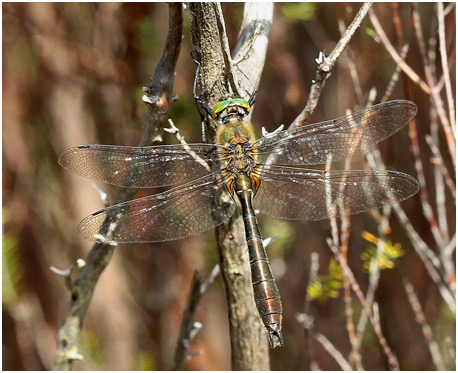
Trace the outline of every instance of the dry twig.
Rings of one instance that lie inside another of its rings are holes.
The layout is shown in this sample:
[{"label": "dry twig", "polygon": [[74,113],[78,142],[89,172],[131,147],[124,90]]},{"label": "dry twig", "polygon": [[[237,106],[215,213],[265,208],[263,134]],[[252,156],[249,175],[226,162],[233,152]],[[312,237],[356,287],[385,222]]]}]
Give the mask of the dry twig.
[{"label": "dry twig", "polygon": [[199,272],[197,268],[194,274],[185,310],[183,312],[183,319],[181,325],[176,348],[175,355],[171,368],[171,370],[184,370],[186,361],[194,354],[189,351],[191,342],[201,327],[201,324],[194,321],[196,312],[199,306],[202,297],[206,292],[209,286],[220,273],[219,265],[216,265],[213,269],[210,274],[205,280],[201,280]]},{"label": "dry twig", "polygon": [[339,365],[344,371],[349,371],[353,370],[351,366],[345,359],[339,350],[322,334],[315,329],[313,324],[313,320],[309,319],[311,318],[305,314],[301,313],[296,315],[296,319],[300,322],[305,330],[309,331],[313,336],[323,347],[329,354]]},{"label": "dry twig", "polygon": [[[53,368],[55,370],[69,370],[73,361],[81,356],[77,353],[79,339],[83,322],[99,277],[110,261],[114,248],[112,244],[96,243],[88,256],[85,266],[81,268],[79,277],[72,285],[72,295],[69,308],[58,334],[57,348]],[[170,27],[162,57],[151,79],[151,83],[147,90],[148,96],[148,105],[147,125],[139,146],[145,146],[150,145],[160,137],[161,128],[166,124],[167,116],[172,100],[172,94],[175,66],[180,50],[183,20],[181,3],[169,4],[169,19]],[[119,203],[133,198],[136,191],[132,189],[125,189],[121,188],[114,203]]]},{"label": "dry twig", "polygon": [[328,57],[325,57],[322,53],[317,61],[319,64],[315,79],[311,87],[309,98],[306,105],[302,111],[297,117],[291,125],[291,127],[302,126],[308,119],[315,109],[317,105],[320,96],[326,80],[335,64],[350,41],[356,30],[358,29],[370,8],[373,3],[367,2],[363,4],[363,5],[352,22],[346,30],[334,49]]}]

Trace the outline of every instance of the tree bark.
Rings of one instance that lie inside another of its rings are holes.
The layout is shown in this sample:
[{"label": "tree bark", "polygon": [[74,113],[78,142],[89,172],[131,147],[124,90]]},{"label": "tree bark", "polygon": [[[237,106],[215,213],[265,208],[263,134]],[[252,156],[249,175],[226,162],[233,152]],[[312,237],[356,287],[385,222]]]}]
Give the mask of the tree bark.
[{"label": "tree bark", "polygon": [[[228,315],[230,331],[232,369],[237,370],[270,370],[267,334],[260,319],[254,302],[249,261],[243,224],[239,208],[230,221],[216,228],[216,233],[221,270],[223,277],[228,307]],[[200,93],[206,89],[204,100],[210,108],[223,97],[235,96],[247,98],[245,92],[253,92],[254,88],[250,83],[232,64],[220,6],[216,3],[190,3],[191,29],[194,56],[201,64],[200,75],[197,79]],[[267,39],[270,29],[273,5],[254,3],[246,5],[245,17],[237,47],[238,57],[244,57],[240,62],[244,72],[256,86],[259,81],[267,47]],[[208,116],[205,116],[205,122],[210,139],[214,140],[215,125]],[[258,28],[258,37],[252,38]]]}]

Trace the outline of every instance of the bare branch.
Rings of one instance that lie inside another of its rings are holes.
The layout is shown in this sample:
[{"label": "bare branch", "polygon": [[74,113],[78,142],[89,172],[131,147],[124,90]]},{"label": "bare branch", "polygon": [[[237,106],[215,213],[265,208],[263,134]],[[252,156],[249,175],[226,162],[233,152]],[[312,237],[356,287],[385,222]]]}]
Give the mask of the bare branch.
[{"label": "bare branch", "polygon": [[365,17],[370,8],[373,3],[367,2],[363,4],[363,5],[329,56],[320,55],[318,62],[319,64],[315,79],[311,87],[309,98],[305,107],[291,125],[291,127],[302,126],[308,119],[308,118],[313,112],[316,107],[326,80],[339,57],[350,41],[355,32]]},{"label": "bare branch", "polygon": [[452,178],[448,170],[445,165],[444,161],[440,152],[436,145],[433,141],[430,135],[425,135],[425,139],[429,146],[433,154],[434,158],[432,161],[433,163],[438,164],[451,193],[456,200],[456,187]]},{"label": "bare branch", "polygon": [[183,313],[183,319],[181,325],[176,348],[175,355],[171,368],[171,370],[183,370],[188,359],[193,355],[189,350],[192,339],[194,338],[201,326],[196,327],[195,314],[202,298],[209,286],[220,273],[219,267],[217,264],[206,279],[202,281],[198,270],[196,268],[193,278],[190,292],[188,298],[186,307]]},{"label": "bare branch", "polygon": [[209,166],[207,162],[200,157],[190,148],[188,144],[185,140],[183,136],[179,133],[179,129],[175,126],[171,118],[168,120],[170,128],[164,128],[164,132],[165,131],[174,135],[186,151],[193,157],[195,161],[201,165],[207,172],[211,171]]},{"label": "bare branch", "polygon": [[[433,101],[438,113],[447,141],[449,151],[454,165],[455,165],[456,150],[455,137],[451,129],[450,123],[443,107],[443,103],[438,90],[433,81],[428,80],[428,84],[423,81],[405,62],[397,52],[387,37],[374,12],[369,10],[369,16],[375,29],[386,49],[396,63],[401,67],[403,71],[414,83],[418,84],[423,91],[432,97]],[[425,75],[428,79],[428,74]],[[415,22],[415,17],[413,17],[413,18]]]},{"label": "bare branch", "polygon": [[411,80],[420,86],[423,91],[428,94],[431,94],[431,90],[429,86],[406,64],[402,57],[398,54],[396,50],[391,43],[386,35],[375,14],[373,10],[369,11],[369,16],[374,27],[377,33],[389,54],[390,54],[392,58],[401,68],[406,75],[408,75]]},{"label": "bare branch", "polygon": [[443,3],[438,1],[437,7],[438,11],[439,39],[440,52],[441,56],[441,61],[445,84],[449,111],[449,115],[452,133],[455,134],[456,132],[455,117],[455,108],[451,82],[450,77],[450,73],[448,65],[446,47],[444,17],[445,19]]},{"label": "bare branch", "polygon": [[[243,222],[240,218],[240,212],[237,210],[229,222],[216,228],[220,265],[226,292],[228,307],[231,347],[232,368],[236,370],[269,370],[269,358],[266,332],[259,318],[253,298],[251,275],[244,231]],[[224,66],[232,63],[226,45],[226,37],[223,25],[223,20],[220,7],[210,3],[189,3],[191,19],[191,33],[194,55],[201,64],[200,75],[198,82],[201,87],[208,87],[205,94],[205,102],[210,106],[214,105],[221,97],[228,97],[235,90],[231,87],[240,86],[241,93],[253,89],[246,79],[238,79],[234,84],[232,76],[242,77],[237,72],[231,76],[227,72],[233,66]],[[249,74],[250,79],[255,82],[259,79],[263,65],[252,61],[259,61],[257,55],[266,51],[256,48],[263,36],[264,28],[254,43],[249,56],[243,63],[250,63],[254,69]],[[207,115],[205,121],[212,138],[216,129],[215,124]],[[260,3],[252,3],[250,9],[255,9],[265,6]],[[262,23],[258,20],[252,19],[255,24]]]},{"label": "bare branch", "polygon": [[[72,295],[69,308],[58,334],[58,341],[53,370],[69,370],[73,361],[77,356],[76,352],[83,322],[99,277],[110,261],[114,249],[113,245],[108,244],[96,243],[88,256],[86,265],[81,268],[80,277],[72,284]],[[175,67],[180,49],[183,19],[181,3],[174,3],[169,5],[169,30],[163,55],[151,79],[151,83],[147,91],[150,100],[146,122],[146,128],[139,146],[145,146],[150,145],[160,137],[161,127],[165,126],[168,112],[172,101],[172,93]],[[137,190],[121,188],[114,203],[119,203],[133,198]]]},{"label": "bare branch", "polygon": [[[396,68],[388,84],[384,94],[380,102],[384,102],[389,100],[395,87],[399,80],[401,71],[401,67],[398,65],[396,65]],[[405,44],[402,49],[401,52],[401,58],[404,60],[406,57],[409,49],[409,45]]]},{"label": "bare branch", "polygon": [[256,27],[255,31],[252,36],[248,43],[245,47],[244,49],[237,58],[235,61],[234,59],[232,64],[237,65],[247,58],[249,53],[251,50],[255,42],[261,31],[262,25],[258,24]]},{"label": "bare branch", "polygon": [[351,366],[345,359],[339,350],[322,334],[317,331],[314,327],[312,319],[304,313],[296,314],[296,319],[300,322],[305,330],[309,331],[312,335],[323,347],[329,354],[339,365],[344,371],[351,371],[353,370]]},{"label": "bare branch", "polygon": [[392,370],[399,370],[399,363],[397,359],[388,345],[386,339],[383,334],[381,328],[380,322],[375,316],[364,296],[350,268],[349,268],[346,260],[339,251],[337,247],[335,247],[329,238],[328,244],[337,260],[342,268],[343,273],[345,277],[347,277],[350,283],[353,290],[357,296],[365,311],[373,327],[374,331],[385,354],[388,360],[388,362]]},{"label": "bare branch", "polygon": [[239,90],[239,86],[237,83],[231,56],[229,45],[227,38],[225,27],[224,20],[220,3],[215,2],[210,4],[212,4],[214,8],[214,13],[216,16],[216,24],[218,28],[218,34],[220,37],[220,42],[222,51],[222,55],[224,60],[224,74],[228,79],[231,86],[231,90],[237,97],[241,97]]},{"label": "bare branch", "polygon": [[[259,85],[262,71],[264,66],[273,14],[273,3],[269,2],[258,3],[254,2],[245,2],[244,16],[236,45],[232,54],[238,66],[250,79],[256,87]],[[249,86],[245,81],[245,86]]]},{"label": "bare branch", "polygon": [[[309,329],[304,327],[304,331],[306,342],[307,347],[305,353],[308,358],[310,370],[321,370],[318,365],[314,356],[309,330]],[[318,272],[319,268],[319,254],[313,251],[310,256],[311,261],[310,268],[309,277],[306,289],[308,289],[310,285],[314,283],[317,277]],[[311,313],[312,298],[307,292],[306,294],[304,310],[304,315],[310,315]]]},{"label": "bare branch", "polygon": [[438,371],[444,371],[445,367],[437,342],[433,339],[433,335],[431,327],[427,324],[426,318],[412,284],[409,280],[405,274],[401,274],[402,281],[410,304],[412,309],[415,314],[416,321],[420,324],[421,328],[429,349],[434,363]]}]

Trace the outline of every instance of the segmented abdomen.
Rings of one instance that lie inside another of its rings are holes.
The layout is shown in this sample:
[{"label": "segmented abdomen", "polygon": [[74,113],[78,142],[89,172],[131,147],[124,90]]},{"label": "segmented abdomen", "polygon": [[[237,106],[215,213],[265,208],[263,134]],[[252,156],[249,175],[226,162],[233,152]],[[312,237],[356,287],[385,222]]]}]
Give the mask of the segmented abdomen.
[{"label": "segmented abdomen", "polygon": [[283,345],[283,340],[281,332],[282,308],[279,292],[272,274],[266,253],[262,243],[262,239],[259,230],[256,217],[251,202],[253,193],[251,189],[241,189],[236,191],[241,203],[247,243],[249,254],[254,297],[255,302],[260,316],[269,334],[270,343],[272,348]]}]

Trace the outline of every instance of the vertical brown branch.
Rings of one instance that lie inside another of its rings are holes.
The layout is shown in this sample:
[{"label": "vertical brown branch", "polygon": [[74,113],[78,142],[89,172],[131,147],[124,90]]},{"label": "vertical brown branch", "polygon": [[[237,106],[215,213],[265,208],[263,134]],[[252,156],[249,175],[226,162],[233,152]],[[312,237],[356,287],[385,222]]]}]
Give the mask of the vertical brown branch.
[{"label": "vertical brown branch", "polygon": [[[100,243],[96,243],[88,256],[85,266],[81,268],[79,278],[72,284],[70,305],[58,334],[58,340],[53,370],[70,370],[73,360],[81,357],[78,353],[78,346],[82,325],[96,285],[101,274],[110,261],[114,250],[114,246]],[[151,80],[150,86],[145,91],[149,94],[144,100],[148,103],[147,125],[139,146],[145,146],[150,145],[159,138],[160,131],[165,126],[169,109],[172,102],[172,94],[175,66],[180,50],[183,21],[181,3],[174,3],[169,5],[169,30],[162,58],[157,67]],[[132,189],[120,189],[116,199],[116,203],[132,199],[136,191]]]},{"label": "vertical brown branch", "polygon": [[[269,360],[267,340],[267,335],[261,322],[253,298],[250,268],[244,233],[243,223],[238,210],[228,223],[217,227],[216,233],[221,270],[224,282],[228,307],[228,313],[230,332],[232,369],[237,370],[264,370],[269,369]],[[224,31],[220,6],[215,3],[190,3],[191,29],[191,37],[193,48],[193,55],[201,64],[200,75],[198,81],[199,92],[206,90],[202,99],[210,108],[222,97],[227,97],[232,93],[234,84],[242,87],[241,92],[254,90],[246,80],[238,79],[241,75],[231,66],[225,66],[229,62],[232,66],[232,60],[228,53],[226,38]],[[207,115],[206,122],[210,135],[214,137],[216,128]],[[263,66],[258,64],[256,68],[256,78],[261,72]],[[237,77],[238,82],[232,82],[233,77]]]}]

